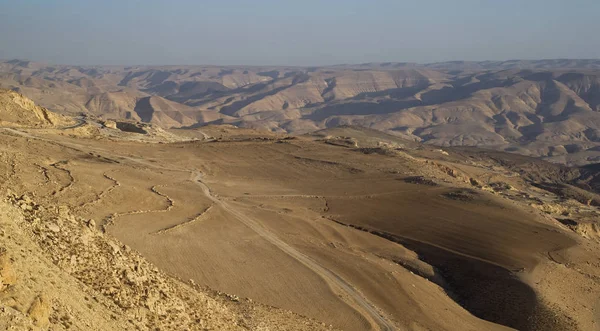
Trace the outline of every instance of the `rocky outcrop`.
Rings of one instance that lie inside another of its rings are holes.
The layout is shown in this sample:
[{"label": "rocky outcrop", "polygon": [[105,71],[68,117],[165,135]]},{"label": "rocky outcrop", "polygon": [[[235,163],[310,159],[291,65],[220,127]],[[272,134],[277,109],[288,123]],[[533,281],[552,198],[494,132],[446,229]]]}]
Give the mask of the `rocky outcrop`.
[{"label": "rocky outcrop", "polygon": [[75,217],[67,206],[43,206],[38,204],[28,195],[19,195],[9,192],[5,200],[0,200],[0,235],[3,239],[0,249],[0,329],[39,330],[49,329],[58,330],[124,330],[128,329],[145,330],[244,330],[266,327],[275,330],[331,330],[332,328],[291,313],[260,305],[233,295],[208,290],[193,283],[185,284],[166,275],[130,248],[102,232],[94,220]]},{"label": "rocky outcrop", "polygon": [[52,127],[69,125],[75,123],[72,119],[52,112],[45,108],[38,106],[31,100],[16,92],[8,90],[0,90],[0,126],[28,127]]}]

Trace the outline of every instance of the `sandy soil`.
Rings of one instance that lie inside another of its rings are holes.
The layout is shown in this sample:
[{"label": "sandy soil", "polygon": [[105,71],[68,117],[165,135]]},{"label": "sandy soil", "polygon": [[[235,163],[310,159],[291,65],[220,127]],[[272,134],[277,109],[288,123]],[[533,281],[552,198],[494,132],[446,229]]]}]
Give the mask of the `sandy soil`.
[{"label": "sandy soil", "polygon": [[[249,131],[238,135],[233,128],[218,132],[213,128],[199,135],[219,138],[162,144],[65,136],[46,131],[0,130],[3,180],[17,193],[31,192],[41,205],[64,205],[77,217],[95,220],[98,232],[113,236],[170,276],[289,311],[346,330],[505,330],[511,328],[526,330],[592,330],[598,327],[599,243],[580,236],[517,194],[539,192],[504,168],[492,171],[476,163],[468,165],[456,161],[431,159],[444,154],[433,151],[380,151],[334,145],[312,136],[291,139]],[[505,194],[493,191],[487,183],[501,178],[515,186]],[[240,307],[233,305],[232,314]]]}]

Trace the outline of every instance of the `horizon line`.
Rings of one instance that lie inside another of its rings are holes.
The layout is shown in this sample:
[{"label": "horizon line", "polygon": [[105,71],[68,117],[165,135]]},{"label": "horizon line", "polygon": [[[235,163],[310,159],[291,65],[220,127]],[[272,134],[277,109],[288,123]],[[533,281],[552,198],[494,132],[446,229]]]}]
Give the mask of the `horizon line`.
[{"label": "horizon line", "polygon": [[202,67],[282,67],[305,68],[322,68],[348,66],[386,65],[401,64],[409,66],[426,66],[439,64],[460,63],[470,63],[474,64],[487,63],[526,62],[559,61],[600,61],[600,58],[550,58],[528,59],[487,60],[452,60],[432,62],[385,61],[377,62],[348,63],[344,63],[321,65],[293,65],[271,64],[181,64],[75,64],[55,63],[44,61],[38,61],[26,59],[13,58],[11,59],[0,59],[0,63],[7,63],[13,61],[36,63],[45,65],[64,66],[91,67],[171,67],[193,66]]}]

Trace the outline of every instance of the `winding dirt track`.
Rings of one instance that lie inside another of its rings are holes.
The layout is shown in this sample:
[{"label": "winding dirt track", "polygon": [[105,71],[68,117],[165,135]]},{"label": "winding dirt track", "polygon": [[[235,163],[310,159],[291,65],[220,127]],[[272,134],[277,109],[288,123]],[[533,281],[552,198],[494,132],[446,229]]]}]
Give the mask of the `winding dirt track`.
[{"label": "winding dirt track", "polygon": [[[244,224],[275,246],[310,269],[325,280],[334,291],[347,294],[350,299],[359,307],[369,320],[377,326],[380,331],[391,331],[399,329],[379,313],[376,307],[365,298],[349,283],[341,277],[324,267],[306,255],[300,252],[263,227],[257,222],[243,213],[237,210],[225,201],[218,198],[212,194],[210,189],[202,179],[203,176],[201,172],[197,170],[192,171],[183,169],[169,168],[160,166],[139,158],[117,155],[123,159],[152,168],[180,172],[190,171],[191,175],[190,180],[198,185],[206,196],[214,203],[235,217]],[[116,156],[114,151],[108,151],[79,144],[67,143],[63,143],[50,139],[40,137],[24,132],[10,128],[2,128],[6,131],[29,138],[44,141],[80,151],[82,152],[91,151],[106,153]],[[172,206],[171,203],[166,210],[161,210],[161,212],[168,212]]]},{"label": "winding dirt track", "polygon": [[191,180],[201,187],[203,192],[209,199],[235,217],[262,237],[313,271],[325,280],[330,286],[339,291],[344,292],[360,307],[368,314],[372,321],[376,323],[380,330],[396,330],[395,326],[384,318],[371,303],[364,298],[361,294],[342,278],[329,270],[323,267],[315,261],[297,250],[277,237],[248,216],[235,209],[226,202],[212,195],[210,189],[202,180],[202,173],[198,171],[194,171],[191,176]]}]

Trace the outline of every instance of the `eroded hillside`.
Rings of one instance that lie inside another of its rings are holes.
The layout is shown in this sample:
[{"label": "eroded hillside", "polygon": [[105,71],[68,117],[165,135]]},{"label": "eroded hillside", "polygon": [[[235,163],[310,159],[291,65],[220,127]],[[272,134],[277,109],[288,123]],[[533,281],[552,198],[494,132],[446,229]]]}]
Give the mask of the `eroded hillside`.
[{"label": "eroded hillside", "polygon": [[411,140],[445,146],[480,146],[538,157],[542,156],[553,162],[578,165],[600,161],[600,79],[599,62],[592,60],[559,60],[487,62],[454,62],[423,65],[404,63],[382,63],[312,68],[290,67],[139,66],[121,67],[101,67],[56,66],[24,61],[13,60],[0,63],[0,87],[17,90],[50,110],[74,114],[84,113],[108,119],[127,119],[152,123],[165,128],[194,127],[209,124],[227,124],[298,134],[345,124],[374,128]]},{"label": "eroded hillside", "polygon": [[196,129],[163,130],[151,124],[132,121],[111,121],[90,116],[78,118],[77,127],[0,127],[0,187],[2,193],[0,276],[1,325],[63,329],[177,329],[322,330],[594,330],[599,322],[600,259],[598,173],[594,167],[571,168],[524,156],[467,147],[433,147],[371,129],[343,126],[297,136],[223,125],[211,125]]},{"label": "eroded hillside", "polygon": [[[30,101],[12,92],[0,92],[0,100],[7,100],[0,107],[0,117],[9,111],[19,118],[34,118],[33,122],[19,122],[18,130],[14,125],[0,127],[0,239],[0,328],[8,330],[154,330],[158,329],[175,330],[328,330],[332,327],[296,314],[209,289],[202,284],[165,273],[129,246],[102,230],[102,220],[82,216],[81,209],[102,203],[106,199],[114,198],[112,191],[118,191],[120,184],[109,172],[101,171],[102,165],[113,165],[119,162],[86,152],[79,147],[61,142],[66,132],[77,139],[97,138],[104,132],[92,125],[96,131],[70,127],[51,128],[44,119],[37,116],[42,110]],[[77,155],[75,159],[92,161],[89,175],[80,178],[78,171],[71,171],[70,155]],[[129,135],[143,135],[124,131],[114,127],[115,134],[106,136],[105,140],[126,139]],[[155,137],[135,141],[169,141],[170,136],[161,135],[161,131],[148,130],[147,134]],[[73,204],[80,199],[69,195],[75,191],[81,194],[84,202],[75,208]],[[98,170],[102,172],[100,180],[87,177]],[[63,118],[50,112],[48,118]],[[105,186],[102,179],[110,183],[101,191],[95,191]],[[84,191],[78,186],[85,182]]]}]

